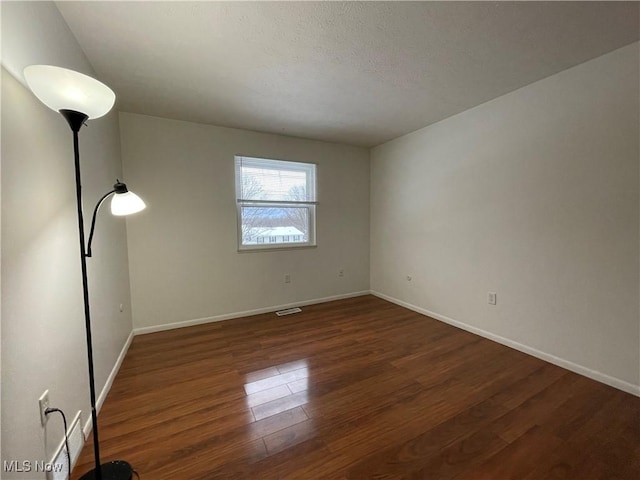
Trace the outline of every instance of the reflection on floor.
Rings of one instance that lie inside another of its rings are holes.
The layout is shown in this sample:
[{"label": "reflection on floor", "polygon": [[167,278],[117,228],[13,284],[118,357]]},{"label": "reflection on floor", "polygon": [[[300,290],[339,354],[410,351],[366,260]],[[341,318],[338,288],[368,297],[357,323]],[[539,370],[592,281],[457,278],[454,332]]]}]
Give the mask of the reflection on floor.
[{"label": "reflection on floor", "polygon": [[250,425],[252,436],[263,438],[267,453],[272,454],[312,437],[314,433],[314,422],[305,412],[304,407],[309,401],[308,393],[310,372],[306,360],[303,359],[248,373],[245,378],[244,390],[246,394],[245,403],[256,421]]}]

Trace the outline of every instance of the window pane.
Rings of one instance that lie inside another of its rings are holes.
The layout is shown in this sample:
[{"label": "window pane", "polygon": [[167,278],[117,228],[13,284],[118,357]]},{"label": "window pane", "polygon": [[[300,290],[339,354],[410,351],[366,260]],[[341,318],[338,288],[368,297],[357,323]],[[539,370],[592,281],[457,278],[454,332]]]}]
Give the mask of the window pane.
[{"label": "window pane", "polygon": [[310,238],[310,231],[309,224],[310,216],[309,207],[252,206],[241,206],[241,215],[242,245],[254,245],[268,243],[274,244],[295,243],[308,243]]},{"label": "window pane", "polygon": [[293,201],[307,201],[307,194],[306,189],[307,181],[305,172],[249,168],[244,167],[242,170],[242,199],[247,200]]},{"label": "window pane", "polygon": [[237,193],[239,200],[283,201],[306,202],[315,201],[315,164],[262,159],[247,157],[236,157]]}]

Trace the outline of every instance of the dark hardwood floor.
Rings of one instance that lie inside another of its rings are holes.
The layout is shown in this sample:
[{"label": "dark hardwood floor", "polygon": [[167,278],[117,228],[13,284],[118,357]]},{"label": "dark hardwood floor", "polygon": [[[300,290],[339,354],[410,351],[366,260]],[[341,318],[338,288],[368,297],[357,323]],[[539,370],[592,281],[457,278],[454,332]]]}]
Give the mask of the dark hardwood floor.
[{"label": "dark hardwood floor", "polygon": [[[143,480],[398,478],[452,479],[640,479],[640,399],[514,350],[371,296],[367,296],[306,307],[299,314],[283,317],[268,314],[135,337],[99,417],[103,461],[125,459],[133,465]],[[93,450],[89,440],[74,471],[74,479],[91,468]]]}]

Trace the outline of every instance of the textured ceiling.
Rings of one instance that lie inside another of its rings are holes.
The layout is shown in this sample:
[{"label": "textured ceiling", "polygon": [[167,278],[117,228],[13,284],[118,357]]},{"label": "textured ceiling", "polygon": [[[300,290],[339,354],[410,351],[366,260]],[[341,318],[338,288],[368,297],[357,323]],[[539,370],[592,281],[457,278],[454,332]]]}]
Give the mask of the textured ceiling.
[{"label": "textured ceiling", "polygon": [[373,146],[423,127],[639,39],[639,3],[626,2],[58,2],[57,6],[101,79],[116,91],[119,110],[151,115],[357,145]]}]

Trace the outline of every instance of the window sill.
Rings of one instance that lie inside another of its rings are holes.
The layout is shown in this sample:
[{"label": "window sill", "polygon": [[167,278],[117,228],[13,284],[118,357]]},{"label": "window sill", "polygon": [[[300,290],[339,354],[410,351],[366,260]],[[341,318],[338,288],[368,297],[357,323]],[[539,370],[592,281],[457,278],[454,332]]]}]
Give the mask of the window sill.
[{"label": "window sill", "polygon": [[283,251],[287,251],[305,249],[313,249],[317,248],[317,244],[313,245],[299,245],[290,244],[283,246],[279,247],[271,246],[264,247],[238,248],[236,253],[252,253],[268,251],[267,252]]}]

